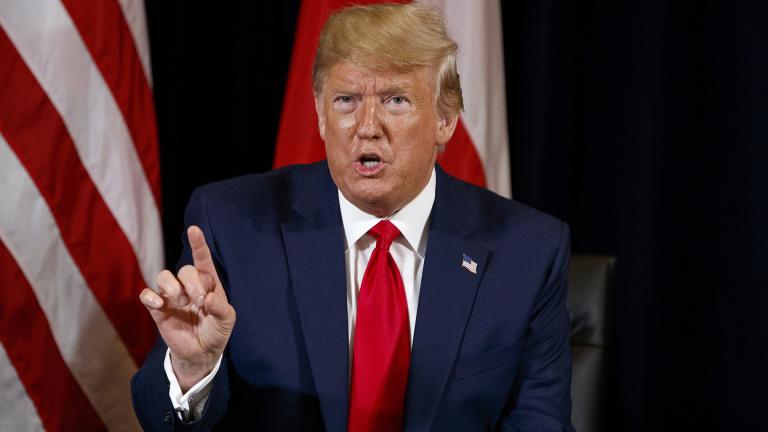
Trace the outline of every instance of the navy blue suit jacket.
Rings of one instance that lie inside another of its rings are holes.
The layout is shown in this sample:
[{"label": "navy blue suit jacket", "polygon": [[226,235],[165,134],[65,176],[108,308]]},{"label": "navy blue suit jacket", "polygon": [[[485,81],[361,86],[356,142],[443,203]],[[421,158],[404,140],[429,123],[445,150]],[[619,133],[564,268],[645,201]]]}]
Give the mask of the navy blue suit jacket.
[{"label": "navy blue suit jacket", "polygon": [[[172,412],[163,365],[165,346],[160,342],[132,381],[133,403],[141,424],[148,430],[196,430],[225,429],[345,431],[347,426],[349,375],[344,236],[336,189],[325,162],[208,184],[196,190],[189,202],[184,222],[202,227],[230,301],[237,312],[237,321],[201,420],[191,424],[180,424]],[[542,213],[450,177],[438,168],[436,195],[431,218],[413,342],[404,417],[405,431],[570,431],[570,379],[569,320],[565,305],[567,265],[569,260],[569,233],[566,224]],[[476,275],[461,267],[463,254],[478,262]],[[192,263],[187,240],[180,264]]]}]

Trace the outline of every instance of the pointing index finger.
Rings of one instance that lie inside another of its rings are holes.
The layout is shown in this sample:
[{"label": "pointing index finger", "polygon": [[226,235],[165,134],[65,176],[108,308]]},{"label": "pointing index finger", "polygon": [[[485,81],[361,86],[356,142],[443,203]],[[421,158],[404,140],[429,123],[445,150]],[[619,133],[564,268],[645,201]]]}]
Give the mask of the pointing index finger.
[{"label": "pointing index finger", "polygon": [[187,233],[195,268],[200,271],[207,273],[218,279],[217,273],[213,261],[210,250],[207,244],[202,230],[198,227],[193,225],[188,228]]}]

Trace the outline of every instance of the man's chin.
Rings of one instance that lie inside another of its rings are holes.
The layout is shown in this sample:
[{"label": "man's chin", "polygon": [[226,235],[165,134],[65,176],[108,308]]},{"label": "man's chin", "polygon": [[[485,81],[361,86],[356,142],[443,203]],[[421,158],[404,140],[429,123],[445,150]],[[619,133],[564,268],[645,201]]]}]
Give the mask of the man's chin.
[{"label": "man's chin", "polygon": [[[379,182],[375,185],[367,185],[375,187],[360,187],[350,190],[348,194],[344,194],[345,198],[357,207],[367,213],[382,217],[389,216],[397,210],[391,208],[393,204],[391,200],[394,191],[389,190]],[[366,179],[365,183],[372,183],[371,179]],[[359,181],[357,186],[361,186]]]}]

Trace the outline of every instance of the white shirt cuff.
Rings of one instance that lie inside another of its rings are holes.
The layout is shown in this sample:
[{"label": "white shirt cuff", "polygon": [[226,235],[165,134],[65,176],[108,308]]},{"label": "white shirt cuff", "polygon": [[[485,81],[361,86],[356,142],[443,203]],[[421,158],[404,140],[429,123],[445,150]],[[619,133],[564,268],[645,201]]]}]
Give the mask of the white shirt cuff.
[{"label": "white shirt cuff", "polygon": [[170,356],[170,349],[168,349],[164,361],[164,369],[170,384],[169,391],[169,396],[172,402],[174,409],[181,420],[186,422],[198,420],[201,417],[212,386],[212,382],[220,366],[223,355],[220,356],[215,366],[209,374],[197,383],[185,393],[183,394],[172,367]]}]

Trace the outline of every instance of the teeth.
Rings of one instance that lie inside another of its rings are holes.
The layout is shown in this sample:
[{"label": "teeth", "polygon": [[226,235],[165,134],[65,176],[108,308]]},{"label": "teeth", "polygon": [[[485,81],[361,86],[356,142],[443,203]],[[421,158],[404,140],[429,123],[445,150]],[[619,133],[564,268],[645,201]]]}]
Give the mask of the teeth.
[{"label": "teeth", "polygon": [[363,165],[368,168],[372,168],[376,166],[378,163],[378,161],[365,161],[364,160]]}]

